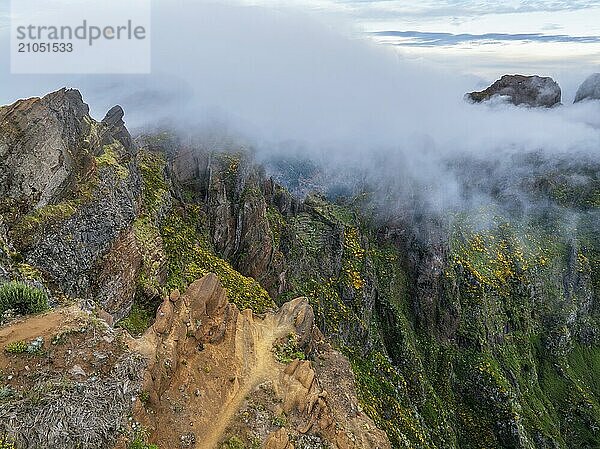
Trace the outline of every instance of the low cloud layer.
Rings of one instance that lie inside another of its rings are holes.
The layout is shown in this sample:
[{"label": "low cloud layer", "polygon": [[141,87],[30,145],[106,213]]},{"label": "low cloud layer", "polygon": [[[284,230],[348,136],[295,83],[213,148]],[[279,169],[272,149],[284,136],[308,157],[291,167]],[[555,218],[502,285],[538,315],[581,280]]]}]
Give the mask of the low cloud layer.
[{"label": "low cloud layer", "polygon": [[[255,148],[261,160],[292,152],[315,160],[324,167],[333,183],[359,170],[367,184],[396,185],[399,189],[418,188],[427,193],[432,206],[443,208],[461,201],[457,186],[447,168],[447,161],[466,154],[481,159],[502,160],[523,152],[540,151],[546,154],[586,154],[598,157],[600,150],[600,102],[564,106],[549,110],[534,110],[501,105],[470,105],[463,100],[463,93],[484,86],[487,82],[433,68],[422,62],[408,61],[391,50],[363,40],[347,38],[323,23],[296,12],[183,0],[175,2],[163,1],[155,5],[153,28],[153,76],[92,77],[67,79],[66,83],[81,89],[98,118],[116,102],[124,107],[129,127],[137,130],[153,126],[170,126],[190,135],[219,134]],[[20,78],[16,92],[38,94],[65,84],[65,78]],[[587,73],[578,73],[574,66],[572,76],[584,79]]]}]

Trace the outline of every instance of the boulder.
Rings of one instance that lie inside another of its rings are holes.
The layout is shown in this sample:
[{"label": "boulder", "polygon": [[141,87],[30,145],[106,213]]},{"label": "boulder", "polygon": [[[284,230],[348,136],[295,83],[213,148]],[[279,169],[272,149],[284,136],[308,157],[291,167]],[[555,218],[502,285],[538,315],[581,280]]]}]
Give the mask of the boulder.
[{"label": "boulder", "polygon": [[467,93],[466,99],[476,103],[487,101],[493,98],[505,98],[511,103],[518,106],[523,105],[531,107],[552,107],[561,103],[561,90],[559,86],[552,78],[548,77],[513,75],[505,75],[495,82],[489,87],[483,91]]},{"label": "boulder", "polygon": [[600,100],[600,73],[594,73],[587,78],[581,85],[577,91],[574,103],[577,103],[586,100]]}]

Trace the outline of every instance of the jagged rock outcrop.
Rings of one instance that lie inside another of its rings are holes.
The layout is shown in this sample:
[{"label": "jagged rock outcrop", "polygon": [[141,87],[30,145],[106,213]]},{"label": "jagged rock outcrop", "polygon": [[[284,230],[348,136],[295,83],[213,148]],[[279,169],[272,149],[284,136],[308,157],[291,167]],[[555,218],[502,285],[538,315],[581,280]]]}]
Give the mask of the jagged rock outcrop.
[{"label": "jagged rock outcrop", "polygon": [[[107,128],[107,134],[114,139],[120,142],[124,148],[134,148],[133,141],[129,132],[125,126],[125,122],[123,120],[124,112],[121,106],[117,105],[108,111],[101,123],[103,125]],[[112,143],[109,139],[102,143],[110,145]]]},{"label": "jagged rock outcrop", "polygon": [[273,234],[268,217],[268,209],[262,190],[265,176],[253,164],[248,155],[241,153],[219,153],[192,151],[187,148],[181,148],[175,151],[173,166],[174,175],[181,184],[193,190],[203,201],[207,209],[212,242],[219,253],[228,260],[232,260],[238,269],[247,275],[256,279],[274,296],[282,292],[281,283],[285,283],[285,274],[281,254],[273,245]]},{"label": "jagged rock outcrop", "polygon": [[552,78],[548,77],[513,75],[504,75],[485,90],[466,94],[466,98],[473,102],[478,103],[492,99],[504,97],[511,103],[518,106],[523,105],[534,107],[544,107],[548,108],[560,104],[561,100],[561,90],[559,86]]},{"label": "jagged rock outcrop", "polygon": [[[251,444],[252,438],[263,440],[267,447],[278,448],[293,447],[291,440],[308,438],[332,448],[388,448],[389,444],[384,434],[359,410],[349,363],[323,341],[320,333],[314,325],[314,314],[304,297],[284,304],[277,312],[260,317],[247,310],[241,312],[227,300],[225,292],[215,275],[211,274],[195,282],[181,295],[176,291],[161,304],[155,322],[142,339],[131,344],[146,355],[149,365],[144,388],[149,392],[149,400],[145,407],[139,406],[135,415],[151,432],[151,439],[165,449],[180,447],[181,442],[193,441],[198,448],[214,448],[234,438]],[[268,424],[250,417],[258,411],[271,418]],[[302,359],[307,355],[315,355],[317,363]]]},{"label": "jagged rock outcrop", "polygon": [[81,156],[76,149],[84,145],[84,137],[89,134],[90,126],[88,118],[89,108],[83,101],[80,93],[75,90],[63,89],[43,97],[19,101],[12,105],[0,108],[0,197],[3,203],[10,201],[24,203],[24,212],[30,211],[32,207],[43,207],[60,197],[75,181],[75,172]]},{"label": "jagged rock outcrop", "polygon": [[591,75],[581,84],[576,93],[574,103],[576,103],[587,100],[600,100],[600,73],[596,73]]}]

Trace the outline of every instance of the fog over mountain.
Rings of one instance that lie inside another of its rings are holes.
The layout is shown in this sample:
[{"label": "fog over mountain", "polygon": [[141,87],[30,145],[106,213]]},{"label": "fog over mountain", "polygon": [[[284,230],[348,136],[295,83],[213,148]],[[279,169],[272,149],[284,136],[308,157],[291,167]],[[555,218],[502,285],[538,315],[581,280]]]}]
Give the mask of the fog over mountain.
[{"label": "fog over mountain", "polygon": [[[81,90],[98,118],[115,103],[125,108],[127,125],[133,129],[174,127],[187,134],[223,136],[255,149],[262,160],[295,152],[314,160],[327,172],[327,179],[335,182],[337,177],[346,178],[348,169],[359,168],[364,178],[389,176],[388,186],[400,179],[415,178],[418,185],[427,185],[435,204],[452,204],[459,200],[444,161],[464,153],[480,158],[497,157],[530,151],[542,151],[549,154],[574,153],[598,154],[600,147],[600,101],[571,105],[577,78],[587,77],[574,66],[572,77],[565,81],[571,90],[562,93],[564,106],[548,110],[525,109],[501,104],[475,106],[463,101],[463,94],[493,81],[452,73],[412,59],[408,60],[388,47],[378,46],[368,41],[346,37],[343,24],[327,24],[292,9],[270,9],[254,6],[224,5],[186,0],[173,9],[173,1],[154,4],[153,43],[153,74],[145,76],[94,76],[66,79]],[[14,90],[2,97],[37,95],[60,86],[65,78],[10,77]]]},{"label": "fog over mountain", "polygon": [[[430,197],[426,201],[435,207],[454,207],[463,200],[447,162],[465,153],[477,159],[500,159],[505,166],[512,155],[538,150],[548,154],[598,154],[600,147],[600,102],[571,105],[573,92],[562,93],[564,106],[548,110],[521,108],[503,104],[471,105],[463,100],[463,94],[488,82],[403,58],[389,48],[376,46],[368,41],[348,38],[314,18],[289,10],[267,10],[262,8],[190,4],[187,16],[197,18],[197,26],[176,26],[182,19],[180,10],[160,9],[154,32],[177,28],[183,30],[155,43],[154,63],[161,73],[151,78],[139,79],[101,86],[99,90],[104,98],[107,92],[125,106],[130,124],[143,127],[150,124],[178,127],[182,133],[214,136],[222,134],[255,149],[262,161],[291,154],[313,159],[326,173],[322,178],[333,184],[351,179],[378,186],[387,192],[385,202],[405,201],[390,193],[397,186],[397,195],[405,196],[409,185]],[[178,42],[195,42],[193,55],[187,49],[177,52]],[[573,66],[573,77],[577,76],[578,68]]]}]

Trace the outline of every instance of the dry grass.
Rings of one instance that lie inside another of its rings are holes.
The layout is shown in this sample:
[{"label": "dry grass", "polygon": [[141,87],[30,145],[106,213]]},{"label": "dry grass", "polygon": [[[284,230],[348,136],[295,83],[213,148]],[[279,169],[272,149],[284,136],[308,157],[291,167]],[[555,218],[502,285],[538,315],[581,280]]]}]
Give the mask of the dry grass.
[{"label": "dry grass", "polygon": [[14,441],[16,448],[42,449],[53,448],[85,448],[89,449],[113,447],[119,434],[125,427],[132,405],[132,399],[140,392],[144,362],[138,355],[126,354],[117,363],[107,378],[103,379],[91,378],[78,382],[71,382],[57,377],[39,380],[33,388],[25,395],[0,402],[0,435],[6,434],[9,441]]}]

